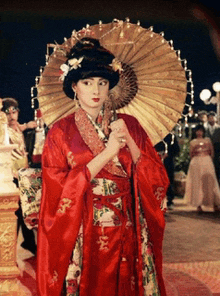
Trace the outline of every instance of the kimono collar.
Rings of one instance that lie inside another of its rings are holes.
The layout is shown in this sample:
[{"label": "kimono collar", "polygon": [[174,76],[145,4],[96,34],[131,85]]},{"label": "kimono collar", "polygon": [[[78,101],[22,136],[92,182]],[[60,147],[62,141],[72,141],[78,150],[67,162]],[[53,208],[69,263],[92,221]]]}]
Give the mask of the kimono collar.
[{"label": "kimono collar", "polygon": [[[104,111],[105,110],[101,109],[97,118],[96,121],[93,120],[91,116],[87,113],[87,115],[90,121],[94,127],[96,131],[97,132],[100,139],[104,142],[106,142],[108,138],[109,133],[109,129],[107,132],[104,128],[104,120],[105,122],[104,115]],[[109,125],[109,121],[108,119],[108,124],[106,125]]]},{"label": "kimono collar", "polygon": [[[76,125],[83,139],[87,146],[88,146],[95,156],[102,152],[105,148],[105,145],[102,139],[99,135],[97,131],[97,129],[101,131],[105,138],[106,136],[103,132],[100,127],[98,129],[98,122],[97,124],[91,121],[88,116],[86,112],[81,108],[79,108],[75,113],[75,119]],[[127,175],[125,171],[123,170],[121,166],[117,166],[115,162],[111,160],[105,165],[104,169],[105,169],[109,172],[115,175],[120,175],[118,176],[126,177]]]}]

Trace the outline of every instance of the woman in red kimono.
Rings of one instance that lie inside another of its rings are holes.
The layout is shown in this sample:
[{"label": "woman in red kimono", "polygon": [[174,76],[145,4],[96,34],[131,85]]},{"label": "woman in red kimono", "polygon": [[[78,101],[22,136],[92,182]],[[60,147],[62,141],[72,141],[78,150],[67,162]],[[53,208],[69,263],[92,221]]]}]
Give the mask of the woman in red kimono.
[{"label": "woman in red kimono", "polygon": [[166,172],[146,133],[135,118],[128,115],[118,114],[118,119],[114,120],[111,112],[104,106],[110,89],[114,87],[119,81],[119,74],[122,70],[121,63],[108,51],[100,45],[98,40],[90,38],[83,38],[72,49],[65,64],[61,66],[64,91],[68,97],[78,99],[79,107],[76,112],[56,122],[48,133],[44,149],[42,161],[43,167],[43,193],[41,207],[38,237],[37,268],[37,276],[39,295],[44,296],[55,295],[82,296],[135,296],[166,295],[162,274],[162,242],[164,230],[164,216],[161,207],[161,203],[165,195],[168,183]]}]

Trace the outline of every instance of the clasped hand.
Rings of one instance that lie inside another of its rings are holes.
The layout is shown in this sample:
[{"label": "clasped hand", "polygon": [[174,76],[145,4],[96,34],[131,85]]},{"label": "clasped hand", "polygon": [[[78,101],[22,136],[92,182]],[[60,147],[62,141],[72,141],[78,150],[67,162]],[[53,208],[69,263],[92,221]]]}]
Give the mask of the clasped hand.
[{"label": "clasped hand", "polygon": [[107,149],[108,149],[112,152],[113,156],[118,154],[119,150],[124,147],[127,143],[129,139],[130,135],[126,125],[123,119],[118,119],[110,124],[110,127],[111,131],[107,145]]}]

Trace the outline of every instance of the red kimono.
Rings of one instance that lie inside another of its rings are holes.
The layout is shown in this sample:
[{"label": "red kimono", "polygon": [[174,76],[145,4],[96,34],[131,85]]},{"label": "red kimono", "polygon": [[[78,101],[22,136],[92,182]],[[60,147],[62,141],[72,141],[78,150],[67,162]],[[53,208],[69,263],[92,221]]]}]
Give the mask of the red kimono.
[{"label": "red kimono", "polygon": [[[47,136],[43,154],[43,188],[38,235],[37,268],[37,277],[39,296],[60,296],[65,278],[71,276],[67,281],[66,295],[95,296],[149,296],[152,290],[156,295],[166,296],[162,275],[162,243],[165,223],[161,203],[165,196],[168,183],[166,172],[148,137],[136,119],[131,116],[119,114],[119,118],[124,120],[132,137],[141,151],[141,155],[136,165],[133,164],[128,147],[121,149],[117,159],[108,163],[91,182],[90,173],[86,165],[96,155],[102,151],[105,147],[94,126],[83,110],[79,109],[73,114],[54,124]],[[78,267],[74,271],[70,268],[71,264]],[[81,251],[82,257],[78,255]]]}]

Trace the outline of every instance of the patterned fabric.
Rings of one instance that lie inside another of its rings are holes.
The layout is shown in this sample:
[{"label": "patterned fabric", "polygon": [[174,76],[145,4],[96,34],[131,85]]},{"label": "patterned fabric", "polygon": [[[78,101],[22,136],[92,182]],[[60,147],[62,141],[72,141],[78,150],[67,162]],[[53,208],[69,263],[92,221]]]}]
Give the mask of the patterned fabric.
[{"label": "patterned fabric", "polygon": [[78,296],[79,294],[78,288],[79,286],[81,276],[82,262],[83,239],[83,226],[81,226],[73,253],[72,257],[70,261],[66,278],[66,296]]},{"label": "patterned fabric", "polygon": [[153,253],[152,249],[152,245],[149,239],[149,233],[147,225],[146,219],[144,218],[143,211],[141,208],[141,199],[140,201],[140,208],[139,206],[140,215],[139,219],[141,227],[141,241],[142,251],[143,265],[142,272],[143,276],[144,296],[159,296],[160,294],[157,281]]},{"label": "patterned fabric", "polygon": [[13,128],[9,127],[8,126],[8,130],[10,141],[13,144],[17,144],[18,146],[18,147],[12,154],[12,160],[18,159],[19,158],[24,158],[22,157],[26,156],[25,145],[23,133],[19,130],[14,130]]},{"label": "patterned fabric", "polygon": [[12,171],[15,178],[18,178],[18,170],[22,168],[27,168],[28,166],[28,161],[27,154],[25,150],[25,145],[23,133],[19,130],[14,130],[13,128],[9,127],[8,126],[8,131],[9,135],[10,143],[19,145],[18,146],[18,148],[14,149],[12,152]]},{"label": "patterned fabric", "polygon": [[18,173],[20,196],[22,211],[24,219],[24,221],[26,225],[29,229],[36,228],[38,227],[39,213],[41,198],[41,194],[42,178],[41,173],[42,173],[41,169],[33,168],[28,168],[26,169],[20,169]]},{"label": "patterned fabric", "polygon": [[[121,223],[119,217],[115,214],[114,210],[109,208],[109,207],[102,203],[102,197],[95,197],[93,200],[93,225],[97,226],[108,227],[113,226],[117,226],[121,225]],[[92,190],[95,195],[107,196],[112,195],[119,193],[119,191],[117,187],[117,185],[114,181],[103,178],[95,178],[91,181],[92,185]],[[112,205],[114,207],[120,210],[122,210],[122,201],[121,197],[119,197],[112,199],[108,199],[108,200]]]}]

